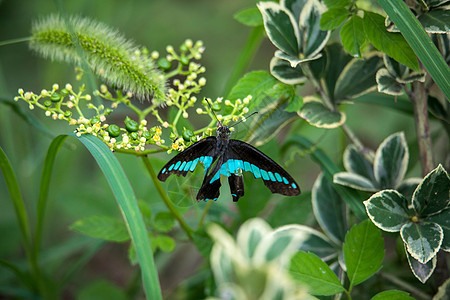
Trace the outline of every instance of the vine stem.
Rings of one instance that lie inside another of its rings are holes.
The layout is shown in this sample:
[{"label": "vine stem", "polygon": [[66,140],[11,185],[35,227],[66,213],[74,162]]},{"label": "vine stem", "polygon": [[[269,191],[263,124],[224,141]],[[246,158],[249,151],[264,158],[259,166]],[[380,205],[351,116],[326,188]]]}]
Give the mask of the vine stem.
[{"label": "vine stem", "polygon": [[162,187],[152,166],[150,161],[147,156],[142,156],[142,159],[157,190],[163,201],[171,213],[172,213],[179,223],[182,229],[183,229],[190,240],[193,241],[193,230],[187,225],[182,217],[177,210],[172,202],[167,195]]},{"label": "vine stem", "polygon": [[434,166],[432,150],[432,145],[430,132],[429,125],[428,110],[427,97],[427,93],[425,89],[424,83],[420,82],[414,82],[412,85],[412,91],[407,91],[408,96],[413,104],[417,139],[419,150],[419,158],[421,163],[422,171],[422,175],[424,176],[432,170]]}]

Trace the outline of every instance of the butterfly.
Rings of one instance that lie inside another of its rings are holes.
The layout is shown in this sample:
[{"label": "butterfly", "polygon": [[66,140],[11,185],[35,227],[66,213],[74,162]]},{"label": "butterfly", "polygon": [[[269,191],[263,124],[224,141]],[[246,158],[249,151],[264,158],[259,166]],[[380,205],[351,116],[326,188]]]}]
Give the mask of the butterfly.
[{"label": "butterfly", "polygon": [[161,170],[158,175],[158,179],[164,182],[169,176],[173,174],[185,176],[189,172],[193,172],[199,163],[203,164],[205,171],[205,176],[201,187],[196,197],[198,201],[202,200],[206,201],[218,199],[221,185],[220,179],[220,175],[225,175],[228,179],[232,197],[234,202],[237,202],[244,194],[243,172],[251,172],[255,178],[261,178],[272,193],[277,193],[288,196],[294,196],[299,195],[301,191],[293,178],[280,166],[265,154],[249,144],[239,140],[229,138],[230,134],[230,129],[226,126],[219,123],[216,137],[212,136],[207,137],[195,143],[171,159]]}]

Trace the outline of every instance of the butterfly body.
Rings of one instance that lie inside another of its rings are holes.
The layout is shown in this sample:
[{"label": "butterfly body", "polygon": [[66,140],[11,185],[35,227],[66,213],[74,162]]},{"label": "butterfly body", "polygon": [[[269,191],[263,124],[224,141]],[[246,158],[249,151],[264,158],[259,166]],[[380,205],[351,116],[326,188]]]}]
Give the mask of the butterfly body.
[{"label": "butterfly body", "polygon": [[300,195],[300,189],[292,177],[280,166],[262,152],[247,143],[233,139],[229,139],[230,131],[227,126],[219,126],[217,130],[217,137],[208,137],[195,143],[173,158],[162,168],[158,175],[159,180],[164,181],[172,174],[185,176],[189,172],[193,172],[199,162],[203,164],[205,171],[205,176],[201,187],[197,195],[197,200],[216,200],[219,196],[219,190],[221,185],[220,180],[221,175],[228,177],[231,192],[234,202],[244,195],[243,172],[251,172],[255,178],[261,178],[266,186],[270,189],[272,193],[277,193],[289,196]]}]

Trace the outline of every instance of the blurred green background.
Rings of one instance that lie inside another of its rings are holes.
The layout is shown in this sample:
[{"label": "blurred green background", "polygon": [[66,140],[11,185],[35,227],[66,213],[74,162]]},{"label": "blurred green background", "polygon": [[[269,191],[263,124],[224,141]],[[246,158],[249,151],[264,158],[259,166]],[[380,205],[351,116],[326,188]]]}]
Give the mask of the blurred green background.
[{"label": "blurred green background", "polygon": [[[240,10],[254,6],[256,2],[248,0],[180,0],[152,1],[136,0],[128,1],[106,0],[101,1],[73,0],[61,2],[67,13],[90,17],[117,29],[129,39],[152,50],[163,52],[167,45],[179,46],[185,39],[203,40],[206,50],[201,62],[206,68],[207,84],[198,98],[223,96],[224,87],[251,29],[233,20],[233,15]],[[11,102],[19,88],[37,93],[44,88],[50,89],[53,83],[59,83],[61,87],[68,82],[76,85],[73,66],[63,63],[46,60],[29,51],[27,42],[0,46],[0,145],[8,156],[19,180],[21,191],[32,219],[36,212],[36,203],[43,163],[51,138],[25,122],[4,102]],[[92,239],[81,237],[67,228],[76,220],[91,215],[120,215],[111,192],[96,163],[80,143],[69,139],[57,158],[49,195],[50,206],[44,226],[44,262],[48,261],[48,268],[57,270],[55,260],[68,259],[97,242]],[[343,105],[347,118],[347,123],[369,148],[375,149],[382,140],[393,132],[405,131],[409,143],[411,155],[411,167],[407,176],[420,176],[417,162],[413,116],[371,104]],[[132,268],[127,261],[127,246],[108,243],[94,258],[82,272],[83,276],[75,276],[69,287],[69,293],[74,294],[91,279],[106,278],[118,285],[127,283]],[[0,1],[0,42],[29,36],[31,24],[35,18],[59,11],[55,1],[7,1]],[[23,261],[19,232],[12,204],[3,179],[0,180],[0,258]],[[199,258],[192,247],[181,244],[170,258],[178,262],[176,270],[166,254],[156,258],[164,288],[170,290],[197,267]],[[309,192],[319,172],[318,166],[306,155],[295,155],[295,164],[288,167],[304,192],[300,203],[292,202],[297,200],[286,197],[277,202],[299,211],[303,208],[309,208]],[[163,209],[160,199],[156,194],[140,160],[130,155],[118,155],[138,198],[151,202],[155,211]],[[339,129],[325,131],[311,127],[299,118],[292,126],[296,133],[307,137],[314,141],[320,141],[318,145],[339,165],[346,140]],[[19,102],[21,109],[37,118],[52,134],[64,133],[74,130],[64,123],[46,118],[41,110],[29,111],[25,102]],[[267,70],[275,48],[265,39],[247,70]],[[261,148],[283,164],[289,157],[280,160],[273,149],[275,142]],[[13,276],[0,267],[0,287]],[[166,154],[161,154],[154,165],[157,169],[169,158]],[[217,205],[230,207],[234,211],[234,203],[221,201]],[[272,220],[272,224],[281,225],[293,220]],[[247,194],[245,205],[253,205],[252,196]],[[193,211],[201,212],[203,203]]]}]

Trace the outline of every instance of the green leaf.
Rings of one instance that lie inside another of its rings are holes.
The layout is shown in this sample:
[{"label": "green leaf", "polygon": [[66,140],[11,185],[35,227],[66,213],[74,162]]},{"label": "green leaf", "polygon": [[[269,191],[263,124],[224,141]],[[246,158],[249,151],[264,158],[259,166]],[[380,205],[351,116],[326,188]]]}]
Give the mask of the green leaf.
[{"label": "green leaf", "polygon": [[371,300],[383,300],[387,299],[392,300],[413,300],[415,299],[411,297],[410,298],[409,293],[403,291],[395,290],[391,290],[387,291],[384,291],[377,294],[373,297],[372,296]]},{"label": "green leaf", "polygon": [[316,295],[333,295],[344,291],[344,288],[337,277],[327,264],[326,264],[318,257],[312,253],[306,253],[299,250],[291,260],[291,264],[289,270],[289,272],[294,279],[299,281],[307,286],[311,294]]},{"label": "green leaf", "polygon": [[303,99],[297,95],[294,95],[290,100],[288,105],[284,110],[287,112],[298,112],[301,108],[303,105]]},{"label": "green leaf", "polygon": [[155,216],[154,225],[155,229],[161,232],[167,232],[171,230],[175,224],[175,220],[173,214],[169,212],[160,212]]},{"label": "green leaf", "polygon": [[366,11],[364,12],[364,30],[367,37],[374,47],[388,55],[399,62],[418,72],[419,68],[417,59],[414,53],[403,37],[403,36],[398,33],[392,33],[387,31],[384,24],[384,18],[380,15]]},{"label": "green leaf", "polygon": [[311,252],[318,256],[323,260],[326,261],[337,257],[338,253],[338,250],[336,246],[327,236],[320,232],[310,227],[301,225],[296,225],[297,230],[300,232],[299,234],[301,237],[302,242],[298,250],[306,252]]},{"label": "green leaf", "polygon": [[306,120],[310,124],[316,127],[329,129],[336,128],[340,126],[345,122],[346,118],[345,114],[338,111],[332,111],[326,107],[320,100],[314,97],[310,96],[304,98],[304,102],[303,106],[299,112],[299,116]]},{"label": "green leaf", "polygon": [[376,73],[376,80],[378,87],[378,91],[387,94],[396,96],[404,94],[403,93],[403,91],[404,85],[397,82],[395,77],[391,75],[387,69],[383,68]]},{"label": "green leaf", "polygon": [[321,54],[320,53],[316,55],[309,57],[304,58],[302,55],[300,55],[301,57],[292,56],[283,52],[279,50],[277,50],[276,52],[275,50],[274,56],[283,60],[285,60],[289,62],[289,63],[292,68],[296,68],[299,64],[315,60],[320,58],[321,56]]},{"label": "green leaf", "polygon": [[304,83],[308,79],[304,75],[300,66],[297,65],[295,68],[292,68],[289,62],[275,56],[271,59],[270,66],[270,71],[273,76],[280,81],[286,84],[292,85]]},{"label": "green leaf", "polygon": [[304,6],[301,12],[299,20],[300,32],[299,39],[300,50],[302,57],[309,58],[316,57],[322,51],[326,44],[330,36],[331,32],[329,31],[324,31],[320,29],[320,23],[321,15],[326,11],[326,7],[322,3],[317,0],[309,0]]},{"label": "green leaf", "polygon": [[423,283],[425,283],[430,277],[434,271],[437,261],[437,257],[435,256],[430,260],[426,263],[421,263],[410,255],[408,251],[406,249],[406,243],[405,246],[405,251],[408,261],[410,268],[412,271],[415,277],[421,281]]},{"label": "green leaf", "polygon": [[343,7],[347,6],[351,4],[351,1],[349,0],[323,0],[324,4],[329,8]]},{"label": "green leaf", "polygon": [[436,255],[440,248],[441,244],[443,240],[443,230],[438,224],[429,222],[419,223],[412,223],[412,222],[403,226],[400,232],[403,241],[406,245],[408,251],[411,255],[413,257],[421,263],[426,263],[430,260]]},{"label": "green leaf", "polygon": [[251,7],[253,8],[245,9],[240,11],[234,15],[234,18],[241,23],[248,26],[254,27],[263,25],[263,20],[259,11],[256,7]]},{"label": "green leaf", "polygon": [[[373,182],[375,181],[373,170],[372,162],[365,156],[352,144],[345,148],[343,159],[344,168],[349,172],[360,175],[368,179]],[[372,155],[372,153],[367,153],[368,156]]]},{"label": "green leaf", "polygon": [[396,232],[401,230],[402,226],[409,222],[411,217],[408,208],[408,200],[401,194],[394,190],[384,190],[372,195],[368,200],[364,201],[364,205],[366,206],[366,210],[369,217],[376,226],[385,231],[392,232]]},{"label": "green leaf", "polygon": [[203,227],[193,233],[193,241],[198,250],[202,255],[205,259],[210,257],[210,253],[213,245],[213,242],[209,236],[205,231]]},{"label": "green leaf", "polygon": [[343,247],[345,262],[347,268],[347,272],[350,282],[350,289],[360,283],[367,279],[380,269],[384,256],[384,241],[379,230],[368,220],[366,220],[357,225],[353,226],[347,234],[345,240]]},{"label": "green leaf", "polygon": [[[135,247],[142,274],[142,279],[147,298],[155,300],[162,299],[160,286],[158,277],[153,258],[149,240],[144,222],[140,213],[136,199],[132,188],[124,172],[117,159],[106,144],[96,137],[89,135],[82,135],[79,139],[91,153],[96,160],[104,174],[114,194],[128,228],[131,237]],[[74,133],[70,135],[75,137]]]},{"label": "green leaf", "polygon": [[175,248],[175,241],[172,237],[165,235],[157,235],[153,240],[157,247],[161,249],[162,251],[167,252],[172,252]]},{"label": "green leaf", "polygon": [[346,172],[340,172],[333,175],[333,183],[338,184],[346,186],[363,191],[374,192],[378,190],[373,184],[371,181],[364,177],[360,175],[352,173]]},{"label": "green leaf", "polygon": [[376,82],[375,77],[377,70],[381,68],[383,64],[381,57],[376,53],[371,53],[364,57],[364,59],[354,59],[347,64],[337,80],[334,93],[334,100],[342,100],[360,96],[376,89]]},{"label": "green leaf", "polygon": [[317,221],[324,232],[337,244],[341,244],[344,240],[347,229],[346,211],[346,207],[345,203],[335,189],[333,185],[322,173],[316,180],[313,186],[311,199],[312,203],[313,211]]},{"label": "green leaf", "polygon": [[282,51],[291,56],[297,57],[299,52],[299,31],[297,23],[292,13],[279,4],[272,2],[259,2],[257,5],[263,17],[264,25],[267,34],[272,43]]},{"label": "green leaf", "polygon": [[350,14],[350,13],[347,9],[340,7],[336,7],[338,8],[331,8],[327,11],[322,14],[320,21],[320,29],[323,30],[332,30],[338,27],[347,19]]},{"label": "green leaf", "polygon": [[403,179],[408,165],[409,153],[405,137],[403,132],[399,132],[391,135],[381,143],[376,152],[374,162],[374,175],[381,189],[391,188],[394,189],[398,186]]},{"label": "green leaf", "polygon": [[425,221],[435,223],[437,224],[442,228],[444,236],[443,241],[441,247],[441,249],[445,251],[450,252],[450,208],[447,208],[439,213],[431,216],[427,217]]},{"label": "green leaf", "polygon": [[427,33],[431,33],[448,34],[450,31],[450,11],[447,9],[433,9],[423,14],[418,17],[419,22],[421,23]]},{"label": "green leaf", "polygon": [[428,174],[417,188],[413,195],[412,202],[414,208],[419,215],[420,216],[425,216],[434,214],[444,209],[450,205],[450,177],[440,163],[438,167],[437,167]]},{"label": "green leaf", "polygon": [[116,285],[112,283],[105,280],[96,280],[96,281],[89,283],[80,290],[77,295],[76,299],[79,300],[104,299],[113,300],[125,300],[128,298],[126,293]]},{"label": "green leaf", "polygon": [[[426,69],[449,101],[450,97],[450,68],[431,41],[428,35],[424,30],[421,25],[404,2],[400,0],[379,0],[378,2],[397,26]],[[417,71],[417,67],[412,69]],[[397,59],[399,62],[403,62]]]},{"label": "green leaf", "polygon": [[345,50],[351,55],[355,57],[361,57],[361,52],[360,50],[362,46],[366,41],[366,37],[364,29],[364,23],[362,18],[356,15],[352,15],[348,21],[342,26],[340,33],[342,44]]},{"label": "green leaf", "polygon": [[82,234],[93,237],[98,238],[109,241],[116,242],[124,242],[130,239],[127,229],[123,221],[117,219],[112,217],[104,216],[90,216],[77,221],[69,227],[74,230]]}]

